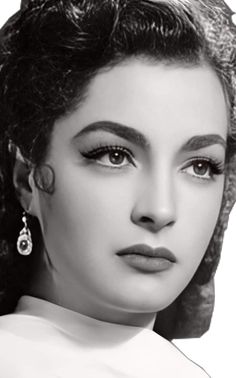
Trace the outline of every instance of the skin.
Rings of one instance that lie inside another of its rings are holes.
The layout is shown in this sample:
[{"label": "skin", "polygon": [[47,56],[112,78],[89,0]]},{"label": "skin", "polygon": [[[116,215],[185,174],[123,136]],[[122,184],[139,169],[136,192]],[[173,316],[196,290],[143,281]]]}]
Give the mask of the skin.
[{"label": "skin", "polygon": [[[51,196],[37,189],[32,178],[33,172],[29,174],[30,194],[21,201],[28,202],[29,212],[39,218],[45,244],[45,249],[30,294],[40,297],[70,309],[101,320],[138,326],[147,326],[154,320],[156,312],[168,306],[182,291],[191,279],[204,255],[215,227],[221,204],[224,182],[224,173],[214,174],[208,161],[201,166],[197,165],[196,159],[216,160],[224,169],[225,149],[219,138],[225,141],[227,134],[227,109],[223,89],[217,76],[208,65],[192,67],[151,63],[140,59],[133,59],[98,74],[90,83],[85,100],[73,113],[56,122],[46,163],[53,167],[55,174],[55,191]],[[171,268],[161,272],[148,273],[132,268],[121,258],[117,256],[117,251],[135,244],[146,244],[152,247],[166,247],[174,253],[176,261]],[[133,153],[132,161],[120,152],[117,157],[119,164],[114,164],[114,155],[106,153],[98,158],[88,159],[82,155],[101,145],[121,146]],[[136,130],[146,138],[146,146],[137,145],[137,140],[130,141],[109,131],[109,122],[118,123]],[[85,131],[89,124],[106,121],[106,130]],[[190,151],[185,144],[195,138]],[[195,136],[205,136],[197,144]],[[209,138],[209,134],[218,136]]]}]

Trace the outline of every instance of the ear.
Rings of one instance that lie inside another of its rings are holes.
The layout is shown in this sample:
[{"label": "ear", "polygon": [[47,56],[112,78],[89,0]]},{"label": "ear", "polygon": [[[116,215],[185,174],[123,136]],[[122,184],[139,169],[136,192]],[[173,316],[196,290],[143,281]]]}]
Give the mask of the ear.
[{"label": "ear", "polygon": [[33,175],[34,169],[30,163],[23,157],[18,147],[15,147],[15,162],[13,170],[13,184],[16,190],[16,194],[23,208],[32,215],[34,215],[32,211],[33,199],[33,190],[34,184]]}]

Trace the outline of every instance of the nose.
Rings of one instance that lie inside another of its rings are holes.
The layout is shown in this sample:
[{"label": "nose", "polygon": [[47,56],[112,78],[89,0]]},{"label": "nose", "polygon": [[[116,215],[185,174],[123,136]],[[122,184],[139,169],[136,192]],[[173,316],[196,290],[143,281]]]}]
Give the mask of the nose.
[{"label": "nose", "polygon": [[146,229],[154,233],[160,231],[162,228],[173,225],[176,221],[176,202],[174,184],[172,179],[165,174],[155,180],[146,178],[142,180],[142,182],[138,184],[133,208],[131,214],[131,220],[134,224]]}]

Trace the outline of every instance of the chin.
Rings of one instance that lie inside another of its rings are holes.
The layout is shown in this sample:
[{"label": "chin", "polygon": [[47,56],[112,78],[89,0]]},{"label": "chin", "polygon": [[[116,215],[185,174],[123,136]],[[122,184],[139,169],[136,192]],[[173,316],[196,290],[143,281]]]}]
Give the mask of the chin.
[{"label": "chin", "polygon": [[167,307],[175,300],[177,296],[169,293],[158,293],[156,290],[154,294],[153,291],[148,293],[142,293],[137,290],[129,295],[127,292],[118,299],[119,304],[118,306],[124,310],[131,312],[138,313],[152,313],[161,311]]}]

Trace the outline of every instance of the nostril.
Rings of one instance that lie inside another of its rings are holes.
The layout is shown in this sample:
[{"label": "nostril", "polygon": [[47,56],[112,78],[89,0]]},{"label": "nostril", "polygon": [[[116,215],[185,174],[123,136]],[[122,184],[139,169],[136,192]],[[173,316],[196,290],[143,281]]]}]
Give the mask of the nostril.
[{"label": "nostril", "polygon": [[144,216],[142,216],[140,220],[142,223],[151,223],[149,222],[153,223],[153,221],[150,217]]}]

